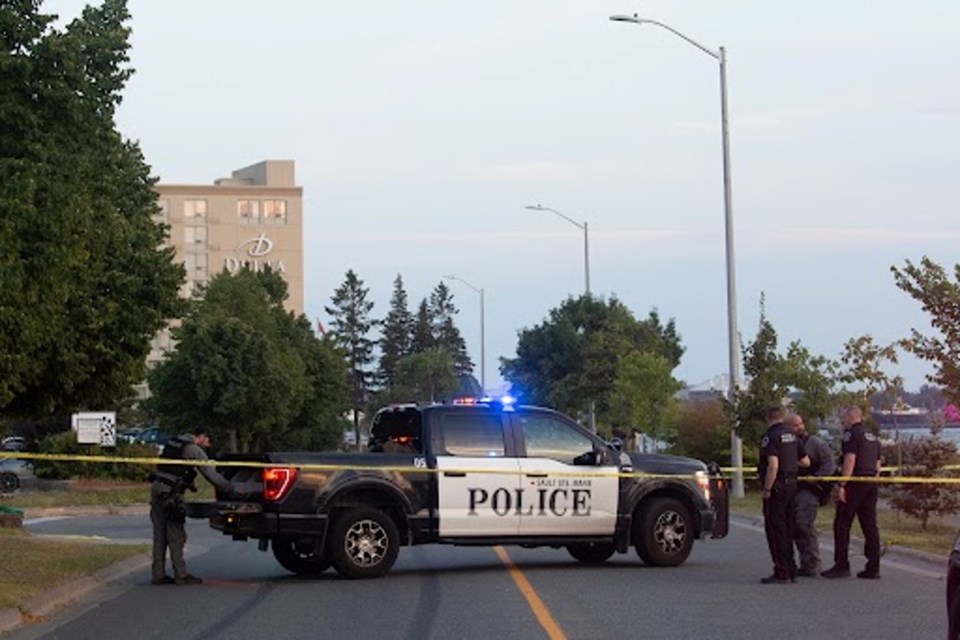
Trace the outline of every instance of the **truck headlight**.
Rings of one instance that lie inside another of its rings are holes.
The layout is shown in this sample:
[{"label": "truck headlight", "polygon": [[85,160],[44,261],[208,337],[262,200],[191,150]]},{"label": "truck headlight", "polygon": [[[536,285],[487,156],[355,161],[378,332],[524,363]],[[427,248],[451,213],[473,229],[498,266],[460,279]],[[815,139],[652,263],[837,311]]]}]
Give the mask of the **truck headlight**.
[{"label": "truck headlight", "polygon": [[705,471],[697,471],[695,474],[695,479],[698,486],[707,501],[709,502],[711,498],[710,489],[710,478]]}]

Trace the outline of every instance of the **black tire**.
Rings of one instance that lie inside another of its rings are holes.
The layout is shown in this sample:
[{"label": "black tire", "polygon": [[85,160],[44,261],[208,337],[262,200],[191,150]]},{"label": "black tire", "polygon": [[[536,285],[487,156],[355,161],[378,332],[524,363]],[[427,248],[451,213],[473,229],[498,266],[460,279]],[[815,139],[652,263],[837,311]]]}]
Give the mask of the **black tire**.
[{"label": "black tire", "polygon": [[660,497],[652,499],[649,503],[641,505],[636,514],[633,525],[633,541],[638,555],[645,564],[652,566],[678,566],[686,560],[692,549],[694,538],[694,523],[689,511],[681,502],[673,498]]},{"label": "black tire", "polygon": [[290,572],[300,575],[319,575],[331,566],[325,554],[317,552],[317,541],[312,539],[278,538],[272,540],[272,548],[274,556],[281,566]]},{"label": "black tire", "polygon": [[590,565],[599,565],[604,563],[615,553],[616,549],[614,544],[609,542],[597,542],[595,543],[580,543],[568,545],[566,547],[571,556],[580,562]]},{"label": "black tire", "polygon": [[14,473],[5,472],[0,474],[0,493],[5,494],[9,494],[13,493],[20,488],[20,483],[19,479]]},{"label": "black tire", "polygon": [[347,578],[371,578],[383,576],[394,564],[398,556],[400,539],[398,527],[391,517],[379,509],[368,507],[356,507],[343,512],[334,522],[328,540],[329,559],[337,572]]}]

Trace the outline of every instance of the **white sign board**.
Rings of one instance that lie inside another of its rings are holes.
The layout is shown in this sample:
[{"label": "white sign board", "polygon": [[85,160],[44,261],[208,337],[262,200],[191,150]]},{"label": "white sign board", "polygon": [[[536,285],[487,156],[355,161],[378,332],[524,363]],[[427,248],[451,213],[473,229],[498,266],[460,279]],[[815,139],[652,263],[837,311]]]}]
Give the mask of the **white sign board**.
[{"label": "white sign board", "polygon": [[71,426],[75,433],[79,444],[98,444],[104,447],[116,447],[116,412],[86,412],[71,415]]}]

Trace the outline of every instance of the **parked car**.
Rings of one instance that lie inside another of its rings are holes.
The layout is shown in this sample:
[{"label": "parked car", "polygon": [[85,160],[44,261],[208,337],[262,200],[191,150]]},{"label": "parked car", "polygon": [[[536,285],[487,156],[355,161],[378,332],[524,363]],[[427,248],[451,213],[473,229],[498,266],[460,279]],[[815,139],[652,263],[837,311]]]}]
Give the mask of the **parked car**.
[{"label": "parked car", "polygon": [[143,430],[134,437],[133,442],[135,444],[153,445],[160,451],[165,444],[174,434],[159,427],[150,427]]},{"label": "parked car", "polygon": [[949,558],[946,585],[946,599],[948,615],[948,639],[953,640],[960,640],[960,534],[955,541]]},{"label": "parked car", "polygon": [[22,451],[26,449],[27,443],[25,438],[17,436],[12,436],[3,439],[0,443],[0,450],[5,451]]},{"label": "parked car", "polygon": [[13,493],[19,489],[33,485],[36,480],[33,470],[33,466],[31,462],[25,460],[8,458],[0,460],[0,494],[9,494]]},{"label": "parked car", "polygon": [[144,431],[144,428],[140,427],[131,427],[127,428],[123,428],[117,432],[117,442],[133,443],[138,435]]}]

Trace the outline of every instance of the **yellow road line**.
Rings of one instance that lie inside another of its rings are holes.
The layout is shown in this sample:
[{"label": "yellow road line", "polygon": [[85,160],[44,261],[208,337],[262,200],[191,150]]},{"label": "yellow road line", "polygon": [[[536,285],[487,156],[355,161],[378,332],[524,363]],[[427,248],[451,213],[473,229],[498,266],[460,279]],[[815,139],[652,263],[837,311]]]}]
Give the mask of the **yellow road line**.
[{"label": "yellow road line", "polygon": [[566,637],[559,625],[550,614],[549,610],[536,593],[534,589],[522,572],[514,563],[503,547],[495,545],[494,550],[508,570],[516,585],[523,595],[542,628],[546,631],[549,640],[566,640]]}]

